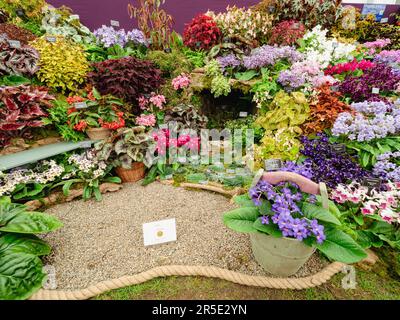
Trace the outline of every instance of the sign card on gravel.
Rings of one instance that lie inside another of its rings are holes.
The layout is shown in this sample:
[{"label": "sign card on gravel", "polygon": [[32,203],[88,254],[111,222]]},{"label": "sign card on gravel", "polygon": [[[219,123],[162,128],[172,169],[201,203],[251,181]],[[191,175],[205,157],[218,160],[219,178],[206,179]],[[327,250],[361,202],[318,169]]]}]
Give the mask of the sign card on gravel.
[{"label": "sign card on gravel", "polygon": [[176,231],[176,222],[175,218],[172,219],[162,220],[143,224],[143,231],[144,245],[147,246],[159,244],[176,241],[177,240]]}]

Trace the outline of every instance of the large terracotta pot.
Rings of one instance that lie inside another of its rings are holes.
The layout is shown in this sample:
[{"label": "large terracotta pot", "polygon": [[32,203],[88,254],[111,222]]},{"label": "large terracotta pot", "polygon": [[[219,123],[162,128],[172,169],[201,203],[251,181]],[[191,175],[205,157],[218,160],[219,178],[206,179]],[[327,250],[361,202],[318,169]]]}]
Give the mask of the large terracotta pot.
[{"label": "large terracotta pot", "polygon": [[91,140],[103,140],[108,138],[111,134],[111,130],[106,128],[91,128],[87,130],[86,131],[86,132],[88,136]]},{"label": "large terracotta pot", "polygon": [[145,176],[145,167],[143,163],[141,162],[134,162],[131,167],[131,169],[125,169],[122,167],[118,167],[115,169],[118,176],[121,178],[122,182],[136,182],[144,178]]}]

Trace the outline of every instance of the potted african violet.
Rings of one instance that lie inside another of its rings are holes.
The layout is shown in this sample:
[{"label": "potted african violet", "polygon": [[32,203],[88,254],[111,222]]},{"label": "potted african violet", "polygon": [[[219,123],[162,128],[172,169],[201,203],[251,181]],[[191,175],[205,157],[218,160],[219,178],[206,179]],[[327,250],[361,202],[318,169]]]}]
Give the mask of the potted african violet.
[{"label": "potted african violet", "polygon": [[[230,228],[239,232],[249,233],[254,257],[267,272],[279,276],[289,276],[295,274],[308,260],[316,249],[332,260],[347,263],[354,263],[363,259],[367,256],[365,252],[344,230],[338,218],[340,212],[333,202],[328,199],[325,185],[316,184],[307,178],[292,172],[269,172],[259,176],[247,195],[238,196],[233,200],[242,207],[224,214],[224,223]],[[320,186],[324,188],[320,193]]]},{"label": "potted african violet", "polygon": [[108,138],[95,144],[95,148],[97,152],[97,157],[105,162],[112,163],[115,168],[117,174],[123,182],[135,182],[144,178],[145,174],[145,166],[149,167],[150,165],[146,156],[147,151],[152,142],[152,138],[146,131],[145,127],[140,126],[136,127],[118,129],[115,134]]}]

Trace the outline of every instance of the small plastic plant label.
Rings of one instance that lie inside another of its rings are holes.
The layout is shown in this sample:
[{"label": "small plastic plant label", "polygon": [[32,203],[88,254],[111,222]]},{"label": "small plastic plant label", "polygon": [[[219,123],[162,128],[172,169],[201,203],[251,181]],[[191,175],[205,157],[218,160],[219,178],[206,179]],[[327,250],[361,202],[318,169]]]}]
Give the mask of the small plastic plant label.
[{"label": "small plastic plant label", "polygon": [[57,40],[57,38],[53,36],[50,36],[46,37],[46,40],[51,43],[55,43]]},{"label": "small plastic plant label", "polygon": [[81,144],[82,148],[91,148],[92,144],[91,141],[83,141]]},{"label": "small plastic plant label", "polygon": [[166,175],[165,178],[167,180],[172,180],[173,179],[173,175],[171,173],[170,175]]},{"label": "small plastic plant label", "polygon": [[266,171],[275,171],[279,170],[282,166],[282,161],[279,159],[267,159],[269,160],[265,160],[264,166]]},{"label": "small plastic plant label", "polygon": [[111,26],[116,27],[120,27],[120,22],[116,20],[111,20],[110,22]]},{"label": "small plastic plant label", "polygon": [[20,41],[14,40],[10,40],[8,41],[10,46],[14,48],[21,48],[21,44]]},{"label": "small plastic plant label", "polygon": [[246,112],[240,112],[239,115],[239,117],[243,117],[243,118],[248,116],[248,113]]},{"label": "small plastic plant label", "polygon": [[79,20],[80,18],[80,16],[76,14],[72,15],[70,17],[71,20]]},{"label": "small plastic plant label", "polygon": [[177,241],[176,228],[176,222],[175,218],[172,219],[162,220],[143,224],[143,231],[144,245],[147,246],[160,244],[170,242]]},{"label": "small plastic plant label", "polygon": [[374,88],[376,87],[372,88],[372,93],[375,94],[379,94],[380,93],[380,89],[378,88]]},{"label": "small plastic plant label", "polygon": [[388,18],[382,18],[380,22],[383,23],[388,23]]},{"label": "small plastic plant label", "polygon": [[74,103],[74,107],[77,109],[84,109],[88,107],[86,103],[87,102],[76,102],[78,103]]},{"label": "small plastic plant label", "polygon": [[228,169],[225,171],[229,174],[234,174],[237,172],[233,169]]},{"label": "small plastic plant label", "polygon": [[208,181],[206,180],[203,180],[199,181],[199,184],[203,185],[207,185],[208,183]]}]

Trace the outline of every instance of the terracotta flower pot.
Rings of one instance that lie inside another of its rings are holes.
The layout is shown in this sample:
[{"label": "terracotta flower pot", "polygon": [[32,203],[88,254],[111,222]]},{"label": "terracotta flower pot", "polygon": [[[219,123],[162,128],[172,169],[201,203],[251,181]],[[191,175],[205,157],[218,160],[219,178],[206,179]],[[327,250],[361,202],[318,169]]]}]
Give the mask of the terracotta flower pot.
[{"label": "terracotta flower pot", "polygon": [[125,169],[122,167],[118,167],[115,169],[118,176],[121,178],[122,182],[136,182],[144,178],[145,176],[145,167],[143,163],[141,162],[134,162],[131,167],[131,169]]},{"label": "terracotta flower pot", "polygon": [[107,138],[111,135],[111,130],[106,128],[91,128],[87,130],[86,131],[86,132],[88,136],[91,140],[103,140]]}]

